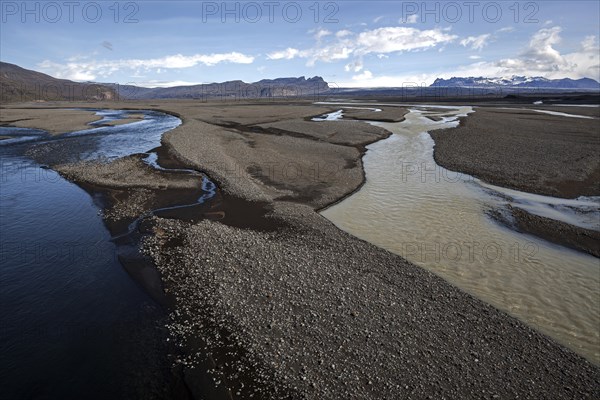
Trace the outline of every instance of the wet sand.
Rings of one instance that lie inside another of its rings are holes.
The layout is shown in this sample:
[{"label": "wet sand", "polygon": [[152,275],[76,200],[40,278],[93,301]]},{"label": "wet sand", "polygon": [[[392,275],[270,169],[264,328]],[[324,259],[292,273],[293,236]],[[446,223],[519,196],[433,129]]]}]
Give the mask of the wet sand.
[{"label": "wet sand", "polygon": [[[89,123],[102,119],[102,117],[97,115],[92,111],[57,109],[31,108],[22,108],[4,107],[0,109],[0,126],[11,126],[23,128],[33,128],[44,129],[54,136],[63,133],[94,128]],[[93,107],[91,104],[87,107]]]},{"label": "wet sand", "polygon": [[[307,398],[311,399],[364,398],[599,398],[599,368],[520,322],[460,290],[435,275],[409,263],[402,258],[342,232],[314,211],[356,190],[363,181],[361,142],[332,143],[327,136],[315,137],[298,131],[297,122],[335,109],[307,104],[201,104],[191,101],[153,102],[107,104],[113,108],[159,109],[181,116],[184,124],[163,136],[163,148],[184,166],[206,172],[226,196],[236,196],[236,218],[221,222],[206,219],[196,223],[153,217],[154,234],[143,246],[158,266],[167,294],[174,299],[175,308],[170,328],[178,342],[191,352],[181,363],[191,394],[202,393],[197,364],[208,365],[217,384],[214,392],[225,398]],[[254,126],[292,120],[296,122],[278,127],[277,135]],[[250,226],[240,226],[246,215],[255,215]]]}]

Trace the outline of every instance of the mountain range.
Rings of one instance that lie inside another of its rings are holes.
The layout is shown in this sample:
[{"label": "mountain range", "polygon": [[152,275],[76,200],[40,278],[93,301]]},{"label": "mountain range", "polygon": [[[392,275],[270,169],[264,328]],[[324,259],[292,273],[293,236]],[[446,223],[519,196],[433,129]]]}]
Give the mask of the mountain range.
[{"label": "mountain range", "polygon": [[32,101],[70,100],[74,101],[85,100],[142,99],[170,99],[174,98],[211,99],[218,98],[222,99],[294,97],[319,95],[330,91],[327,83],[321,77],[317,76],[310,78],[300,77],[269,79],[265,79],[252,83],[248,83],[238,80],[216,83],[160,88],[148,88],[138,86],[91,82],[80,83],[62,79],[58,79],[42,73],[25,69],[10,63],[0,62],[0,101],[5,102]]},{"label": "mountain range", "polygon": [[397,96],[402,95],[410,95],[418,90],[424,95],[437,93],[436,89],[451,88],[473,88],[483,91],[494,88],[502,88],[505,94],[515,90],[521,93],[534,93],[565,90],[580,91],[600,91],[600,83],[592,79],[586,78],[575,80],[567,78],[553,80],[541,77],[515,76],[504,78],[466,77],[454,77],[450,79],[437,79],[434,83],[424,90],[412,88],[358,88],[348,89],[340,88],[332,89],[322,77],[317,76],[310,78],[300,77],[265,79],[252,83],[248,83],[238,80],[216,83],[158,88],[150,88],[130,85],[90,82],[75,82],[63,79],[58,79],[42,73],[22,68],[13,64],[0,62],[0,102],[69,100],[74,101],[86,100],[141,99],[242,99],[296,97],[313,97],[328,95],[379,95]]},{"label": "mountain range", "polygon": [[42,73],[22,68],[16,65],[4,62],[0,62],[0,101],[3,103],[19,101],[44,100],[56,100],[60,101],[77,100],[111,100],[116,98],[117,94],[114,90],[107,86],[95,83],[80,83],[62,79],[58,79]]},{"label": "mountain range", "polygon": [[311,96],[329,92],[329,87],[322,77],[316,76],[308,79],[303,76],[297,77],[270,79],[265,79],[252,83],[248,83],[238,80],[215,83],[159,88],[150,88],[128,85],[122,85],[103,83],[106,87],[110,87],[117,91],[121,97],[128,99],[161,99],[178,98],[182,99],[189,98],[199,99],[220,98],[269,98]]},{"label": "mountain range", "polygon": [[583,78],[575,80],[569,78],[559,79],[549,79],[542,77],[511,76],[511,77],[488,78],[484,77],[453,77],[449,79],[438,79],[429,87],[474,87],[479,88],[500,87],[523,88],[564,89],[583,89],[596,90],[600,89],[600,83],[590,78]]}]

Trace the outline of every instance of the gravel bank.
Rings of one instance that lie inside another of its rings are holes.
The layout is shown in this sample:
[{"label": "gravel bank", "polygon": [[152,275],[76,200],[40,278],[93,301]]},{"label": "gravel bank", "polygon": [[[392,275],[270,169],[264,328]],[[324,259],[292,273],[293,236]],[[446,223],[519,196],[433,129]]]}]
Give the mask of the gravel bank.
[{"label": "gravel bank", "polygon": [[[449,399],[540,398],[597,398],[600,393],[598,369],[532,329],[450,285],[440,278],[394,255],[342,232],[305,205],[278,203],[267,217],[279,228],[269,232],[237,228],[209,221],[191,225],[171,220],[155,220],[157,234],[146,243],[145,249],[156,261],[170,294],[175,296],[179,312],[174,318],[173,329],[188,347],[197,334],[206,339],[203,350],[211,355],[215,380],[239,395],[233,398],[249,398],[249,394],[264,393],[259,398],[356,399],[445,398]],[[233,348],[244,348],[244,357],[236,362],[218,355]],[[242,377],[256,384],[241,388],[238,383]],[[194,365],[192,357],[181,362]]]},{"label": "gravel bank", "polygon": [[[502,109],[477,107],[476,112],[461,120],[460,128],[435,131],[430,134],[435,142],[434,157],[437,163],[450,170],[467,173],[490,183],[529,192],[558,197],[572,198],[584,195],[600,195],[600,160],[597,156],[600,152],[600,138],[598,131],[599,119],[583,119],[543,114],[523,109]],[[576,114],[577,109],[573,110],[569,107],[553,107],[554,111]],[[590,114],[596,109],[586,109]]]},{"label": "gravel bank", "polygon": [[600,232],[589,229],[586,229],[562,222],[532,214],[518,208],[509,206],[511,221],[501,215],[503,214],[494,214],[492,217],[512,228],[524,233],[535,235],[551,242],[556,243],[577,250],[585,252],[594,256],[600,258]]},{"label": "gravel bank", "polygon": [[257,125],[259,127],[265,129],[266,132],[275,134],[286,135],[296,134],[297,136],[320,140],[331,143],[354,146],[364,146],[375,141],[385,138],[389,136],[389,132],[381,128],[363,123],[354,121],[321,121],[315,124],[315,121],[295,120],[286,120],[272,123]]},{"label": "gravel bank", "polygon": [[53,135],[69,132],[94,128],[94,127],[87,124],[102,119],[102,117],[95,115],[94,111],[60,109],[22,108],[2,108],[0,111],[0,126],[12,126],[16,127],[44,129]]},{"label": "gravel bank", "polygon": [[197,176],[172,174],[154,169],[142,161],[140,156],[135,155],[108,162],[98,162],[94,161],[55,165],[51,168],[63,174],[67,179],[81,183],[93,184],[110,188],[123,189],[141,188],[159,190],[188,189],[195,189],[201,184],[201,179]]}]

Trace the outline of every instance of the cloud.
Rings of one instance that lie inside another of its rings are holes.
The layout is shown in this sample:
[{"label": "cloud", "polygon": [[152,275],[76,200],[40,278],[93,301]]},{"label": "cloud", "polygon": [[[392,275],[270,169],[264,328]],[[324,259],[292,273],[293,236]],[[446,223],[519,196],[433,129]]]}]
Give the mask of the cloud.
[{"label": "cloud", "polygon": [[[560,42],[560,27],[539,30],[533,35],[525,49],[513,58],[504,59],[493,61],[478,61],[449,70],[423,74],[408,74],[393,76],[382,75],[378,76],[369,72],[353,76],[349,82],[338,82],[339,87],[400,87],[410,85],[429,85],[437,78],[465,77],[474,76],[499,77],[516,75],[531,76],[543,76],[550,79],[567,78],[577,79],[587,77],[600,81],[600,47],[597,36],[587,36],[582,40],[578,49],[569,53],[561,54],[554,46]],[[468,57],[473,60],[480,60],[480,56],[475,55]]]},{"label": "cloud", "polygon": [[62,78],[82,81],[93,80],[99,76],[104,78],[118,71],[125,69],[139,70],[160,69],[180,69],[193,67],[198,65],[213,66],[222,63],[249,64],[254,61],[254,57],[235,52],[229,53],[197,54],[196,55],[186,56],[179,54],[167,56],[161,58],[147,59],[128,59],[95,61],[97,60],[69,61],[66,63],[58,63],[46,60],[37,65],[43,70],[48,71],[49,74],[58,78]]},{"label": "cloud", "polygon": [[152,88],[163,88],[179,86],[191,86],[195,85],[202,84],[202,82],[193,82],[177,80],[173,81],[167,81],[150,80],[146,81],[127,82],[128,85],[133,85],[141,87]]},{"label": "cloud", "polygon": [[325,43],[318,41],[314,47],[303,50],[289,48],[283,51],[279,51],[268,54],[267,58],[272,60],[291,59],[297,57],[306,58],[309,66],[314,65],[318,62],[330,62],[347,59],[353,56],[358,59],[369,54],[382,54],[399,52],[424,50],[453,41],[458,37],[438,28],[425,30],[408,27],[384,27],[357,33],[346,30],[339,31]]},{"label": "cloud", "polygon": [[498,33],[512,32],[515,31],[515,28],[511,26],[509,26],[501,28],[496,31]]},{"label": "cloud", "polygon": [[373,75],[370,71],[366,70],[361,74],[357,75],[356,75],[352,77],[353,80],[358,81],[368,80],[372,78],[373,76]]},{"label": "cloud", "polygon": [[373,23],[377,23],[383,19],[385,17],[383,16],[379,16],[375,18],[374,17]]},{"label": "cloud", "polygon": [[297,49],[293,48],[288,48],[282,51],[278,51],[267,54],[267,58],[271,60],[282,60],[280,59],[290,60],[300,55],[301,51]]},{"label": "cloud", "polygon": [[504,74],[533,75],[542,75],[549,78],[556,78],[569,77],[573,78],[590,77],[596,80],[600,79],[600,50],[596,36],[587,36],[581,43],[579,49],[570,53],[562,54],[554,47],[561,42],[561,35],[562,29],[558,27],[541,29],[533,35],[527,47],[517,57],[500,60],[493,64]]},{"label": "cloud", "polygon": [[491,34],[484,34],[477,36],[470,36],[460,41],[460,44],[465,47],[470,46],[474,50],[481,50],[488,44],[488,40],[491,38]]},{"label": "cloud", "polygon": [[324,37],[328,36],[332,34],[332,32],[325,29],[320,29],[316,31],[314,36],[316,40],[320,40]]},{"label": "cloud", "polygon": [[427,80],[431,78],[427,75],[410,75],[390,76],[384,75],[380,76],[376,76],[371,72],[366,69],[363,73],[352,76],[351,80],[347,82],[339,82],[338,87],[397,87],[421,85],[426,85]]},{"label": "cloud", "polygon": [[345,71],[350,72],[348,71],[359,72],[364,68],[362,61],[360,60],[355,61],[355,62],[345,65]]},{"label": "cloud", "polygon": [[418,21],[418,14],[411,14],[411,15],[404,19],[400,19],[398,22],[401,24],[416,24]]},{"label": "cloud", "polygon": [[440,29],[420,30],[415,28],[401,27],[387,27],[368,31],[361,32],[355,39],[357,44],[356,53],[360,54],[379,53],[386,53],[417,50],[429,48],[455,40],[457,36],[446,33]]}]

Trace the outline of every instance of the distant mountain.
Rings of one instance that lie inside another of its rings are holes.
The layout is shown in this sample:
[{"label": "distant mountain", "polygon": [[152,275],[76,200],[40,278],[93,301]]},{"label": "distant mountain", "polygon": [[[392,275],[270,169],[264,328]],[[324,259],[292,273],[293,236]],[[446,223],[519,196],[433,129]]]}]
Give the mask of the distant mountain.
[{"label": "distant mountain", "polygon": [[322,78],[317,76],[307,79],[303,76],[288,78],[266,79],[252,83],[248,83],[238,80],[216,83],[160,88],[148,88],[129,85],[120,85],[103,83],[103,85],[111,87],[119,93],[120,97],[128,99],[156,99],[185,98],[204,99],[219,98],[223,99],[230,98],[267,98],[309,96],[326,93],[330,90],[328,84]]},{"label": "distant mountain", "polygon": [[562,89],[600,90],[600,83],[590,78],[584,78],[576,80],[568,78],[553,80],[541,77],[512,76],[512,77],[489,78],[481,77],[455,77],[448,79],[442,79],[438,78],[430,87],[473,87],[480,88],[503,87],[519,88]]},{"label": "distant mountain", "polygon": [[83,100],[110,100],[116,98],[116,92],[109,87],[94,83],[79,83],[68,80],[54,78],[48,75],[34,71],[25,69],[11,63],[0,62],[0,102],[5,103],[9,102],[28,101],[41,101],[64,100],[76,101]]},{"label": "distant mountain", "polygon": [[[252,83],[248,83],[238,80],[216,83],[160,88],[150,88],[128,85],[89,82],[82,83],[61,79],[57,79],[45,74],[25,69],[13,64],[0,62],[0,102],[67,100],[77,101],[83,100],[142,99],[219,99],[223,100],[236,99],[281,98],[327,96],[374,96],[401,97],[404,101],[418,97],[437,98],[469,96],[504,96],[510,94],[519,94],[562,93],[566,90],[576,92],[600,91],[600,82],[587,78],[577,80],[567,79],[552,80],[540,77],[530,77],[516,76],[500,78],[468,77],[464,78],[438,79],[428,87],[384,88],[330,88],[328,84],[322,77],[316,76],[308,79],[303,76],[262,80]],[[453,90],[447,94],[445,88],[469,88],[468,93],[460,93]]]},{"label": "distant mountain", "polygon": [[323,94],[330,91],[328,84],[322,78],[317,76],[307,79],[303,76],[287,78],[267,79],[252,83],[247,83],[240,80],[206,84],[160,88],[149,88],[130,85],[124,85],[92,82],[80,83],[62,79],[57,79],[45,74],[25,69],[10,63],[0,62],[0,102],[68,100],[74,101],[85,100],[141,99],[169,99],[173,98],[214,99],[266,98],[311,96]]}]

